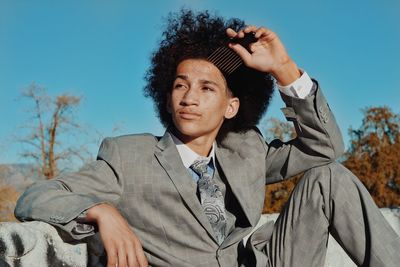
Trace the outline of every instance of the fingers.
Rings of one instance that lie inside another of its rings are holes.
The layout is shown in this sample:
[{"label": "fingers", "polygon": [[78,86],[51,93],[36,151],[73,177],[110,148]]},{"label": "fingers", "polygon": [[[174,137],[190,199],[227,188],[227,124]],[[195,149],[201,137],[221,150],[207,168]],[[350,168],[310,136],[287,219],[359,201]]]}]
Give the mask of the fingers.
[{"label": "fingers", "polygon": [[237,32],[236,36],[233,37],[237,38],[244,38],[245,34],[252,32],[257,32],[258,28],[256,26],[252,25],[250,26],[248,26],[238,32]]},{"label": "fingers", "polygon": [[135,254],[133,249],[131,250],[129,250],[127,254],[128,266],[131,267],[138,266],[142,266],[138,263],[137,258]]},{"label": "fingers", "polygon": [[140,266],[137,260],[137,258],[135,252],[135,248],[133,242],[127,242],[125,246],[127,251],[125,256],[127,260],[128,267],[133,267]]},{"label": "fingers", "polygon": [[[127,267],[127,255],[125,250],[126,249],[122,247],[122,248],[119,249],[118,254],[118,267]],[[138,265],[134,265],[135,267]],[[129,267],[131,267],[130,265]]]},{"label": "fingers", "polygon": [[107,267],[146,267],[148,266],[146,258],[142,247],[140,241],[133,232],[125,219],[115,207],[109,205],[101,206],[99,205],[102,209],[101,215],[97,221],[102,241],[107,254]]},{"label": "fingers", "polygon": [[144,267],[148,267],[148,264],[147,259],[145,255],[142,247],[139,241],[137,240],[136,239],[135,249],[136,259],[139,265],[137,266]]},{"label": "fingers", "polygon": [[259,27],[252,25],[250,25],[241,30],[237,32],[230,28],[229,27],[226,31],[227,35],[231,38],[242,38],[248,33],[252,32],[254,33],[254,37],[258,39],[262,38],[266,38],[271,40],[276,36],[274,32],[269,29],[265,27]]},{"label": "fingers", "polygon": [[128,265],[126,266],[131,267],[148,267],[148,263],[142,247],[139,241],[135,239],[132,243],[126,244],[125,246],[127,250],[125,257],[126,257]]},{"label": "fingers", "polygon": [[107,267],[125,267],[138,266],[137,264],[129,265],[127,265],[127,256],[124,248],[123,247],[117,248],[116,244],[111,247],[113,248],[110,248],[106,249],[107,253]]},{"label": "fingers", "polygon": [[117,254],[116,250],[109,250],[111,249],[107,250],[107,267],[116,267],[118,258],[117,255]]},{"label": "fingers", "polygon": [[231,43],[230,42],[229,47],[237,53],[241,58],[246,65],[250,61],[251,57],[251,55],[242,45],[235,43],[236,44]]},{"label": "fingers", "polygon": [[237,32],[230,28],[227,28],[226,32],[229,37],[232,38],[243,38],[245,35],[245,33],[248,33],[252,31],[251,29],[252,29],[256,26],[251,26],[252,28],[250,29],[250,25],[249,27],[245,27],[247,28],[241,30]]},{"label": "fingers", "polygon": [[268,42],[272,40],[276,37],[276,34],[271,30],[265,27],[261,27],[257,28],[256,26],[249,26],[242,30],[246,33],[254,32],[254,37],[258,39],[261,39]]},{"label": "fingers", "polygon": [[148,267],[148,263],[142,247],[139,241],[135,241],[131,243],[128,242],[124,244],[114,245],[110,248],[106,249],[107,253],[107,267]]},{"label": "fingers", "polygon": [[237,32],[230,28],[228,28],[227,27],[226,32],[228,36],[228,37],[233,38],[235,38],[237,34]]},{"label": "fingers", "polygon": [[242,30],[244,33],[256,32],[259,28],[257,26],[251,25],[246,27]]}]

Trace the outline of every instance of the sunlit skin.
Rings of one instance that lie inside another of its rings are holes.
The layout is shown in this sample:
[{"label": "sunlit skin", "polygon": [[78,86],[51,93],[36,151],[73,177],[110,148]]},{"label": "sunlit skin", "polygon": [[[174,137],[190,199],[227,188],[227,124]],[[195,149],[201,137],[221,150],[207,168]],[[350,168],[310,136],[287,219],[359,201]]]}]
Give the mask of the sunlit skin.
[{"label": "sunlit skin", "polygon": [[239,98],[233,97],[227,86],[226,81],[220,70],[211,63],[205,60],[197,59],[189,59],[181,62],[178,66],[176,72],[176,77],[171,90],[168,101],[168,110],[171,114],[178,138],[198,154],[203,156],[207,156],[218,133],[225,119],[231,119],[237,114],[239,107]]}]

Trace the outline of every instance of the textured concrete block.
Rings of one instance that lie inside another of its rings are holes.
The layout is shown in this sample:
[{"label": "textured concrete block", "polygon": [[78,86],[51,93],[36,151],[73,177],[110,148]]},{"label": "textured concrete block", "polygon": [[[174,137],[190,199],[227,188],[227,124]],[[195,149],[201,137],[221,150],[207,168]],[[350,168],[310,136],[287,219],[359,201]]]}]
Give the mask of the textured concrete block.
[{"label": "textured concrete block", "polygon": [[16,266],[23,267],[45,267],[66,266],[83,267],[87,265],[87,253],[86,244],[81,243],[75,245],[63,242],[56,229],[52,226],[43,222],[34,221],[25,223],[0,223],[0,267]]}]

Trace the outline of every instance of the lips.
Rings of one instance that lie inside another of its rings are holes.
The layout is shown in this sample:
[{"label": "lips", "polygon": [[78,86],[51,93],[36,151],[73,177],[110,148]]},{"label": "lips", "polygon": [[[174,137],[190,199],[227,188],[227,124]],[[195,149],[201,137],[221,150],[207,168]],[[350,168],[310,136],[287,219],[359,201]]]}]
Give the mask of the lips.
[{"label": "lips", "polygon": [[189,110],[181,110],[179,111],[178,112],[179,116],[184,119],[196,119],[200,117],[201,115],[200,113]]}]

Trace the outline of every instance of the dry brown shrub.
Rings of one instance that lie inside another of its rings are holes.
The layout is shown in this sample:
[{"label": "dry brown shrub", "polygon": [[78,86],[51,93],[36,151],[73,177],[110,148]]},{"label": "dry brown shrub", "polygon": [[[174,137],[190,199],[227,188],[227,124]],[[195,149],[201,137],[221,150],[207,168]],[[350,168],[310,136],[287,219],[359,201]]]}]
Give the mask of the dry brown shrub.
[{"label": "dry brown shrub", "polygon": [[14,187],[7,185],[0,185],[0,222],[14,221],[18,221],[17,220],[14,216],[14,210],[18,197],[19,199],[20,193],[16,191]]}]

